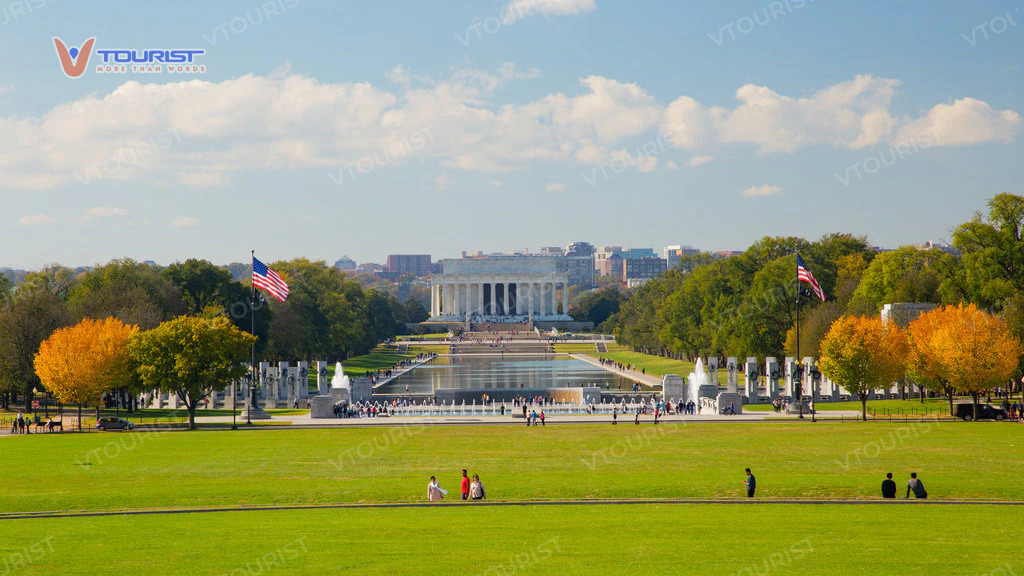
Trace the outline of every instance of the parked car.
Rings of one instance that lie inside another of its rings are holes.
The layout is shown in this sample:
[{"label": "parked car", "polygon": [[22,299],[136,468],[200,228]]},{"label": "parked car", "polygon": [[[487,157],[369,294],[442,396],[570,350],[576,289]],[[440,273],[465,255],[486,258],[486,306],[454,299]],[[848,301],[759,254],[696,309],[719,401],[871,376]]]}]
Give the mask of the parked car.
[{"label": "parked car", "polygon": [[[1008,417],[1007,412],[1001,408],[992,406],[987,404],[978,404],[978,420],[993,420],[1002,421]],[[974,420],[974,409],[973,404],[967,403],[955,405],[955,416],[966,421]]]},{"label": "parked car", "polygon": [[134,423],[122,418],[112,417],[104,417],[97,421],[96,428],[101,431],[116,430],[130,430],[134,429]]}]

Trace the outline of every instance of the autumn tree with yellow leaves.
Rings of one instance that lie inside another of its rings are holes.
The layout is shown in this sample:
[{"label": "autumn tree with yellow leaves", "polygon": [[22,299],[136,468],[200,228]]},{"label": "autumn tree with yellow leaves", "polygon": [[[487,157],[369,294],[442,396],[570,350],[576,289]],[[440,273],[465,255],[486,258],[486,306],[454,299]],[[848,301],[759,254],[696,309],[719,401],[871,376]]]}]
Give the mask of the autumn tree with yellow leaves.
[{"label": "autumn tree with yellow leaves", "polygon": [[951,414],[953,410],[953,394],[957,392],[972,395],[976,420],[979,397],[984,391],[1004,384],[1013,374],[1023,351],[1019,341],[1011,332],[1004,319],[987,313],[972,304],[960,305],[935,309],[922,315],[909,324],[910,350],[908,368],[911,377],[939,383],[949,399]]},{"label": "autumn tree with yellow leaves", "polygon": [[903,377],[906,365],[907,347],[906,333],[893,323],[885,324],[877,317],[845,316],[834,321],[821,343],[819,370],[829,378],[860,398],[862,406],[862,418],[866,421],[866,402],[871,391],[882,388]]},{"label": "autumn tree with yellow leaves", "polygon": [[86,318],[74,326],[58,329],[42,342],[34,359],[35,370],[42,384],[64,404],[77,404],[80,430],[81,424],[82,405],[90,402],[98,404],[102,398],[103,393],[113,388],[128,384],[132,380],[134,372],[131,366],[127,345],[130,338],[139,331],[137,326],[125,324],[116,318],[111,317],[104,320]]}]

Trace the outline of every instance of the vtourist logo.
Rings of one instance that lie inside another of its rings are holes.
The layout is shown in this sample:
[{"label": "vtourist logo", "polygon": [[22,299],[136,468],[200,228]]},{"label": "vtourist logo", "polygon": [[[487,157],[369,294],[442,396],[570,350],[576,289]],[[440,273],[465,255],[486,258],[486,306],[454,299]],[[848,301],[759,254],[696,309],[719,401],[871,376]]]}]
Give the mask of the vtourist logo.
[{"label": "vtourist logo", "polygon": [[[95,73],[125,74],[130,73],[140,74],[155,73],[180,74],[197,74],[206,72],[206,66],[195,61],[197,57],[205,55],[205,49],[98,49],[94,52],[103,60],[95,66]],[[83,43],[81,48],[74,46],[69,48],[60,38],[53,37],[54,44],[63,72],[70,78],[80,78],[85,72],[91,56],[96,38],[90,38]]]},{"label": "vtourist logo", "polygon": [[78,78],[84,73],[95,41],[95,37],[89,39],[84,42],[81,49],[77,47],[73,46],[69,49],[61,39],[54,37],[53,39],[58,57],[64,73],[70,78]]}]

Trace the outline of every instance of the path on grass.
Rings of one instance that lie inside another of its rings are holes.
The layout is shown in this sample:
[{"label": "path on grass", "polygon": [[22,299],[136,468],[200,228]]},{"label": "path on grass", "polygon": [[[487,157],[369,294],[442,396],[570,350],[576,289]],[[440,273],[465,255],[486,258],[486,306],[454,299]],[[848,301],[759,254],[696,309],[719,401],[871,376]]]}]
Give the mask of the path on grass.
[{"label": "path on grass", "polygon": [[447,508],[465,506],[505,507],[542,506],[598,506],[621,505],[874,505],[917,506],[930,505],[947,506],[951,505],[970,506],[1024,506],[1023,500],[897,499],[891,501],[858,499],[735,499],[609,499],[561,500],[481,501],[465,503],[455,500],[447,502],[395,502],[373,503],[345,503],[310,505],[238,506],[234,507],[134,509],[129,510],[20,512],[0,513],[0,521],[96,517],[218,513],[237,512],[346,509]]}]

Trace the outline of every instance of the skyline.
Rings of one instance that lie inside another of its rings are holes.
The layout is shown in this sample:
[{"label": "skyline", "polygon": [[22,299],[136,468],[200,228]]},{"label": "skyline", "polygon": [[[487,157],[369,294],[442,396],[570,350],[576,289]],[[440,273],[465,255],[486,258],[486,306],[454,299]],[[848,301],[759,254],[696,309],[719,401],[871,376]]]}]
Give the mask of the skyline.
[{"label": "skyline", "polygon": [[[818,0],[682,6],[670,2],[618,3],[605,0],[506,0],[482,3],[323,4],[285,0],[263,4],[186,2],[170,6],[65,5],[43,0],[23,0],[0,11],[3,43],[21,62],[0,73],[0,188],[8,204],[1,221],[0,266],[32,270],[52,262],[83,267],[123,257],[167,263],[194,257],[222,263],[245,261],[252,248],[267,262],[301,257],[332,262],[345,254],[360,262],[381,262],[392,253],[428,253],[437,258],[566,244],[579,239],[615,238],[616,245],[654,247],[683,243],[707,250],[741,250],[763,236],[800,236],[812,241],[829,232],[849,232],[884,247],[950,240],[951,232],[1000,192],[1019,193],[1022,74],[1023,15],[1012,1],[842,5]],[[100,50],[202,49],[203,74],[96,73]],[[66,77],[54,48],[54,37],[74,47],[95,36],[91,63],[80,78]]]}]

